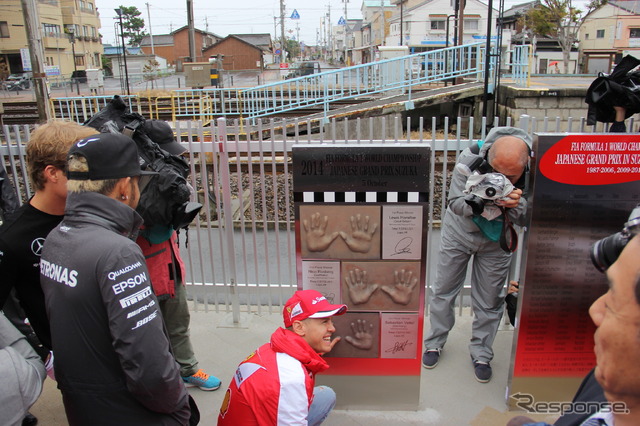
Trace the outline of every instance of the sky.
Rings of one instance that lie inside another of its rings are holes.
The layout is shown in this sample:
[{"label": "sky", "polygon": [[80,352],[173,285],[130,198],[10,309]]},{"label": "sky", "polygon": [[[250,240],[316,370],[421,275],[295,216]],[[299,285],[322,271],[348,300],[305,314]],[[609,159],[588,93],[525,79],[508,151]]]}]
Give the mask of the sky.
[{"label": "sky", "polygon": [[[223,37],[229,34],[254,33],[267,33],[274,34],[274,16],[278,16],[277,25],[277,34],[280,35],[280,0],[236,0],[232,1],[210,0],[193,0],[194,18],[195,28],[211,32]],[[114,9],[120,6],[136,6],[141,12],[141,17],[145,22],[145,30],[155,35],[166,34],[183,26],[187,25],[186,0],[129,0],[125,3],[121,0],[96,0],[96,5],[100,14],[102,29],[103,43],[116,44],[117,35],[114,26],[116,15]],[[298,32],[301,41],[309,45],[315,45],[323,16],[328,20],[327,15],[330,11],[330,20],[333,25],[337,25],[340,18],[345,15],[345,0],[285,0],[285,30],[287,36],[297,38]],[[361,19],[362,0],[347,0],[347,19]],[[528,0],[505,0],[505,9],[514,5],[526,2]],[[295,9],[301,18],[296,20],[290,18]],[[498,0],[494,0],[494,8],[498,7]],[[583,3],[578,0],[573,3]]]}]

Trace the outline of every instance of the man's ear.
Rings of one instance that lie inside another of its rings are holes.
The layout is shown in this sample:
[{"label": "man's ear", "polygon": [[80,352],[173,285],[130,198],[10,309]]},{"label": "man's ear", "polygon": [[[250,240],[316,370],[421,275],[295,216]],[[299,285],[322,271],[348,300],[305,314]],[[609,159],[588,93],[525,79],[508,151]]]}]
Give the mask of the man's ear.
[{"label": "man's ear", "polygon": [[117,184],[115,186],[111,195],[115,199],[125,202],[130,198],[132,192],[130,183],[132,178],[126,177],[118,180]]},{"label": "man's ear", "polygon": [[292,331],[298,335],[302,337],[306,334],[306,329],[302,321],[294,321],[292,325]]},{"label": "man's ear", "polygon": [[64,171],[59,169],[56,167],[52,165],[48,165],[44,168],[43,172],[43,176],[47,182],[57,183],[61,174],[64,174]]}]

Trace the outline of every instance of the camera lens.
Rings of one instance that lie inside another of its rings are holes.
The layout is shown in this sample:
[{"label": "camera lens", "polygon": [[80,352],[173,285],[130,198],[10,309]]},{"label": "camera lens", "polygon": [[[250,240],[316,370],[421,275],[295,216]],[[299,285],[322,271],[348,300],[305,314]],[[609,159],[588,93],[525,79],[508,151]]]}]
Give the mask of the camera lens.
[{"label": "camera lens", "polygon": [[603,272],[611,266],[616,260],[628,242],[628,237],[624,236],[621,232],[617,233],[604,238],[596,242],[592,247],[590,255],[593,264],[599,271]]},{"label": "camera lens", "polygon": [[495,188],[493,187],[488,187],[485,191],[485,195],[488,197],[493,197],[495,196],[497,192]]}]

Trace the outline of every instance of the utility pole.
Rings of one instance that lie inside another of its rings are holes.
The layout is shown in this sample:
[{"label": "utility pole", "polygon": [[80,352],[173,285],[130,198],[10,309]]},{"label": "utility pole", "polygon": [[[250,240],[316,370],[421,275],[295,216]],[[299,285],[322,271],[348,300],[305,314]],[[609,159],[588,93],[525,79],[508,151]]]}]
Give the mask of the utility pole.
[{"label": "utility pole", "polygon": [[348,21],[348,8],[347,6],[349,2],[349,0],[343,0],[344,4],[344,17],[345,21],[344,34],[344,61],[345,65],[349,65],[348,56],[348,45],[347,47],[348,35],[349,28]]},{"label": "utility pole", "polygon": [[403,14],[404,16],[403,6],[406,0],[399,0],[400,6],[400,46],[403,46],[404,44],[403,29],[404,25]]},{"label": "utility pole", "polygon": [[191,63],[196,61],[195,36],[194,20],[193,13],[193,0],[186,0],[187,6],[188,33],[189,51],[190,59]]},{"label": "utility pole", "polygon": [[155,58],[155,56],[154,42],[153,37],[151,23],[150,14],[150,10],[149,8],[150,6],[148,2],[146,3],[148,16],[149,27],[149,31],[151,46],[151,51]]},{"label": "utility pole", "polygon": [[35,0],[21,0],[26,33],[28,41],[29,51],[38,113],[39,120],[42,124],[47,121],[49,117],[48,105],[49,95],[46,86],[46,76],[42,67],[44,56],[44,52],[40,30],[38,13]]},{"label": "utility pole", "polygon": [[381,45],[385,45],[386,25],[385,19],[384,2],[386,0],[380,0],[381,26]]},{"label": "utility pole", "polygon": [[327,21],[328,23],[328,36],[329,56],[332,61],[333,59],[333,50],[334,52],[333,45],[332,33],[331,12],[331,4],[329,4],[328,7]]},{"label": "utility pole", "polygon": [[284,62],[285,56],[285,48],[286,44],[285,35],[285,27],[284,23],[285,17],[285,7],[284,0],[280,0],[280,12],[281,34],[281,62]]}]

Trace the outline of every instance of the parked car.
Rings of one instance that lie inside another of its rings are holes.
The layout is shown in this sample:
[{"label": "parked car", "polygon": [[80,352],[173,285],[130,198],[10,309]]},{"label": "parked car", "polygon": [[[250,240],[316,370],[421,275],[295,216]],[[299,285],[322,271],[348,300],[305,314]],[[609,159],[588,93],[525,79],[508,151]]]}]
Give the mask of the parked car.
[{"label": "parked car", "polygon": [[31,84],[31,75],[28,73],[22,73],[18,74],[12,74],[4,81],[4,86],[6,90],[15,91],[25,90],[30,88]]},{"label": "parked car", "polygon": [[321,71],[320,63],[315,61],[304,61],[306,62],[301,62],[294,65],[292,71],[284,78],[289,79],[309,75],[316,73],[320,73]]},{"label": "parked car", "polygon": [[87,79],[86,70],[74,70],[71,76],[71,79],[72,83],[78,82],[79,83],[87,83]]}]

